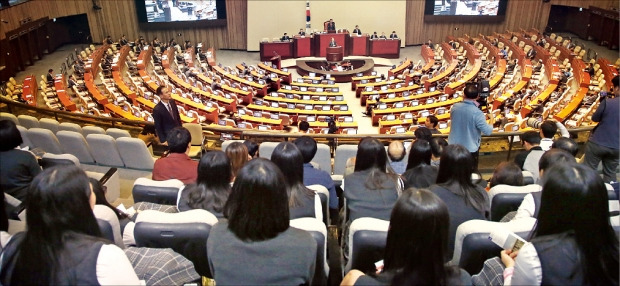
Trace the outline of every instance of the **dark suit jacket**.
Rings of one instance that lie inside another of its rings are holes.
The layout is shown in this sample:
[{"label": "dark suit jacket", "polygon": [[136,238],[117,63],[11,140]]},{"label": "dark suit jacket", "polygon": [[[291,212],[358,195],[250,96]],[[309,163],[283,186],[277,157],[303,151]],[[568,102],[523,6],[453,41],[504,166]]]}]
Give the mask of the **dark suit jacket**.
[{"label": "dark suit jacket", "polygon": [[370,37],[371,41],[373,39],[378,39],[379,38],[378,35],[374,34],[373,33]]},{"label": "dark suit jacket", "polygon": [[392,39],[398,39],[398,38],[397,34],[393,33],[394,34],[390,34],[389,38]]},{"label": "dark suit jacket", "polygon": [[156,133],[162,143],[167,140],[167,136],[169,131],[174,128],[182,125],[179,113],[176,104],[174,100],[169,101],[174,117],[170,115],[165,105],[161,102],[158,103],[153,110],[152,116],[153,116]]},{"label": "dark suit jacket", "polygon": [[360,29],[354,29],[353,32],[354,34],[358,34],[361,35],[362,33]]},{"label": "dark suit jacket", "polygon": [[54,81],[54,76],[48,73],[46,77],[48,83],[51,82],[53,83]]},{"label": "dark suit jacket", "polygon": [[328,30],[336,30],[335,22],[331,22],[333,23],[328,23]]}]

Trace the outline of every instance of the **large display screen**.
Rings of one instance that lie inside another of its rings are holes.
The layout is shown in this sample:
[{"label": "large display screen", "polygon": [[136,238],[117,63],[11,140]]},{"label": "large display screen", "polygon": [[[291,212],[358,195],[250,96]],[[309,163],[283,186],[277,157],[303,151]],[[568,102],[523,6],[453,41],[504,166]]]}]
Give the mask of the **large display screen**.
[{"label": "large display screen", "polygon": [[226,9],[225,0],[135,0],[139,22],[148,27],[177,27],[195,24],[198,20],[201,23],[208,25],[212,23],[225,21],[226,17]]},{"label": "large display screen", "polygon": [[465,20],[470,21],[478,21],[482,22],[499,21],[503,20],[506,12],[507,0],[426,0],[425,13],[425,21],[432,21],[446,22],[455,21],[461,21]]}]

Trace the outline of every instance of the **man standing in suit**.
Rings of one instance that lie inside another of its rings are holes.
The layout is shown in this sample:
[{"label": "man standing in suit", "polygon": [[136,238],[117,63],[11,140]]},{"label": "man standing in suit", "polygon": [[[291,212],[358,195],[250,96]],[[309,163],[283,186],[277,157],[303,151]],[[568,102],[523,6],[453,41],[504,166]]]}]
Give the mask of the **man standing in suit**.
[{"label": "man standing in suit", "polygon": [[358,26],[359,25],[356,25],[354,31],[353,29],[353,34],[361,35],[362,33]]},{"label": "man standing in suit", "polygon": [[156,94],[160,97],[160,101],[155,107],[152,114],[156,131],[158,137],[162,143],[167,144],[166,139],[167,141],[168,132],[173,128],[181,126],[181,121],[176,104],[171,98],[171,92],[165,86],[161,86],[156,90]]}]

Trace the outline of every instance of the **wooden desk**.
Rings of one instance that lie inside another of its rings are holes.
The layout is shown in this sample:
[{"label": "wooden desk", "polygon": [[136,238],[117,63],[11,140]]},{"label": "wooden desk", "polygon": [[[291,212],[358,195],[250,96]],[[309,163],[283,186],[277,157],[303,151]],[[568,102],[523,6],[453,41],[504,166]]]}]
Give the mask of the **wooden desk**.
[{"label": "wooden desk", "polygon": [[294,57],[296,58],[305,57],[309,57],[313,55],[313,38],[311,37],[300,36],[296,35],[293,40],[294,52]]},{"label": "wooden desk", "polygon": [[412,65],[412,63],[410,59],[405,59],[400,65],[393,69],[390,69],[388,72],[388,77],[397,75],[403,73],[405,69],[407,69],[411,67]]},{"label": "wooden desk", "polygon": [[431,87],[429,86],[435,85],[438,81],[447,77],[453,73],[457,66],[458,62],[456,53],[448,43],[444,43],[442,44],[444,51],[444,58],[450,63],[448,67],[442,72],[436,76],[425,81],[424,86],[427,91]]},{"label": "wooden desk", "polygon": [[[398,96],[394,98],[386,98],[382,96],[381,101],[382,103],[391,104],[398,102],[403,102],[405,101],[409,103],[412,100],[417,100],[428,99],[426,98],[437,96],[442,94],[442,92],[437,90],[432,92],[427,92],[420,94],[415,94],[407,96]],[[368,104],[376,104],[376,100],[370,100],[370,99],[365,103]],[[422,101],[421,104],[423,104]]]},{"label": "wooden desk", "polygon": [[136,93],[127,86],[123,80],[121,75],[119,71],[114,71],[112,72],[114,81],[120,92],[130,99],[134,99],[136,97]]},{"label": "wooden desk", "polygon": [[277,130],[281,130],[283,127],[282,123],[282,119],[272,119],[268,118],[258,117],[251,116],[246,114],[241,116],[240,119],[247,122],[256,123],[263,125],[269,125],[276,128]]},{"label": "wooden desk", "polygon": [[554,92],[557,87],[557,83],[551,83],[550,81],[550,83],[545,90],[540,93],[537,97],[530,101],[530,103],[521,108],[520,113],[522,118],[524,118],[528,116],[533,110],[535,105],[542,104],[547,101],[550,95]]},{"label": "wooden desk", "polygon": [[369,56],[377,57],[392,58],[400,58],[400,46],[401,44],[400,39],[388,39],[384,40],[380,39],[378,40],[369,40]]},{"label": "wooden desk", "polygon": [[314,115],[318,116],[321,115],[338,117],[343,116],[352,116],[352,111],[349,110],[345,111],[339,111],[329,110],[331,111],[313,110],[292,109],[284,108],[276,108],[268,106],[262,106],[251,104],[247,106],[248,109],[253,110],[267,111],[276,113],[280,113],[293,114],[294,116],[301,115]]},{"label": "wooden desk", "polygon": [[[225,70],[218,66],[213,66],[212,69],[222,76],[229,79],[242,85],[244,85],[256,90],[259,95],[265,95],[267,92],[267,85],[265,84],[261,84],[241,78],[235,75],[233,75],[225,71]],[[251,102],[251,98],[249,98],[248,103]],[[244,96],[248,96],[248,94],[244,94]]]},{"label": "wooden desk", "polygon": [[423,110],[427,110],[431,111],[439,107],[449,107],[458,102],[462,101],[464,99],[461,97],[457,98],[450,99],[445,101],[435,102],[431,104],[427,104],[415,106],[409,106],[401,108],[389,108],[380,110],[376,109],[372,111],[372,124],[377,125],[379,120],[383,115],[392,114],[398,114],[403,113],[414,112]]},{"label": "wooden desk", "polygon": [[128,112],[124,110],[120,107],[110,103],[104,105],[105,111],[111,113],[119,117],[124,118],[126,119],[140,121],[144,121],[143,118],[134,116],[131,112]]},{"label": "wooden desk", "polygon": [[281,89],[277,90],[278,93],[291,94],[317,96],[343,96],[343,93],[339,91],[340,92],[320,92],[306,91],[296,90]]},{"label": "wooden desk", "polygon": [[474,63],[473,64],[472,70],[464,76],[464,77],[457,81],[449,83],[444,90],[446,94],[450,94],[450,95],[454,94],[457,90],[462,88],[466,82],[472,81],[477,75],[479,73],[482,63],[483,62],[479,59],[475,59]]},{"label": "wooden desk", "polygon": [[614,77],[618,75],[618,72],[610,62],[607,59],[600,57],[597,62],[600,66],[601,70],[602,69],[608,90],[612,90],[613,86],[611,82]]},{"label": "wooden desk", "polygon": [[368,34],[364,34],[361,36],[357,36],[357,34],[351,34],[349,38],[349,44],[348,44],[350,48],[348,54],[352,56],[367,56],[368,54],[368,44],[369,38]]},{"label": "wooden desk", "polygon": [[427,45],[423,45],[422,48],[421,54],[425,61],[425,65],[422,68],[422,72],[426,72],[435,64],[434,60],[435,54],[432,48]]},{"label": "wooden desk", "polygon": [[269,96],[264,96],[263,100],[275,102],[280,102],[296,104],[302,104],[323,105],[347,105],[346,101],[342,100],[342,101],[335,101],[327,100],[323,101],[319,100],[308,100],[292,99],[279,97]]},{"label": "wooden desk", "polygon": [[553,115],[554,119],[558,121],[559,122],[563,122],[570,117],[570,115],[574,113],[582,102],[589,89],[587,88],[589,87],[581,87],[577,93],[573,97],[569,103],[558,113]]},{"label": "wooden desk", "polygon": [[291,72],[280,70],[264,64],[265,63],[258,63],[258,67],[268,72],[274,73],[278,75],[282,80],[282,82],[286,84],[290,84],[293,80]]},{"label": "wooden desk", "polygon": [[34,75],[28,75],[24,80],[22,84],[22,93],[21,97],[28,105],[35,106],[37,105],[37,95],[38,87],[36,79]]},{"label": "wooden desk", "polygon": [[181,87],[186,91],[190,91],[196,94],[209,98],[216,100],[220,104],[228,110],[232,112],[236,112],[237,103],[235,100],[226,98],[200,90],[199,88],[191,86],[190,84],[186,82],[181,79],[169,69],[165,69],[165,72],[168,76],[170,81],[177,85],[177,86]]},{"label": "wooden desk", "polygon": [[406,85],[402,87],[393,89],[382,90],[376,91],[377,90],[369,91],[365,91],[361,92],[360,97],[360,102],[363,107],[367,104],[368,97],[372,96],[373,95],[378,95],[382,97],[389,94],[393,93],[397,95],[397,96],[402,94],[403,92],[407,91],[412,92],[422,87],[419,86],[414,84],[410,86]]},{"label": "wooden desk", "polygon": [[348,56],[348,45],[347,41],[348,33],[327,33],[325,34],[318,34],[314,35],[313,40],[314,38],[315,57],[319,57],[323,58],[327,56],[326,49],[328,47],[330,42],[333,37],[338,45],[343,47],[344,56]]},{"label": "wooden desk", "polygon": [[56,91],[57,97],[59,98],[60,102],[64,107],[66,110],[71,111],[77,111],[76,104],[72,102],[65,90],[66,90],[65,83],[64,85],[65,79],[63,75],[57,75],[54,80],[54,84]]},{"label": "wooden desk", "polygon": [[260,42],[260,57],[261,61],[267,61],[274,56],[274,52],[279,55],[282,59],[286,59],[293,58],[294,56],[293,46],[293,42],[289,41],[283,42]]}]

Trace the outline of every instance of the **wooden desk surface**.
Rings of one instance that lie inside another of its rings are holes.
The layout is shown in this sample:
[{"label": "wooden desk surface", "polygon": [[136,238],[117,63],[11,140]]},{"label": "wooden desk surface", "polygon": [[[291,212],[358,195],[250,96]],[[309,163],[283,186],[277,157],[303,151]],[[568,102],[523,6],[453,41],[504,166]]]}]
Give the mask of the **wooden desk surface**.
[{"label": "wooden desk surface", "polygon": [[[393,103],[412,100],[419,99],[425,99],[429,97],[437,96],[442,94],[442,92],[436,90],[436,91],[419,94],[410,95],[405,97],[401,96],[398,96],[394,98],[382,98],[381,101],[383,103]],[[376,104],[375,100],[368,99],[366,104]]]},{"label": "wooden desk surface", "polygon": [[558,122],[562,122],[567,119],[568,119],[571,114],[575,111],[582,102],[589,89],[588,87],[581,87],[577,93],[573,96],[571,100],[561,111],[556,114],[553,115],[554,119],[558,121]]},{"label": "wooden desk surface", "polygon": [[259,124],[278,126],[276,127],[282,128],[282,119],[273,119],[260,117],[256,117],[245,114],[240,117],[241,120],[247,121],[255,123],[261,123]]},{"label": "wooden desk surface", "polygon": [[457,98],[453,98],[445,101],[435,102],[431,104],[427,104],[415,106],[408,106],[401,108],[394,108],[380,109],[382,110],[377,109],[373,110],[373,116],[385,115],[390,114],[396,114],[400,113],[413,112],[422,110],[433,109],[440,107],[447,107],[452,105],[463,100],[462,96]]},{"label": "wooden desk surface", "polygon": [[280,93],[291,94],[303,95],[328,96],[343,96],[343,94],[341,91],[335,92],[322,92],[304,91],[290,90],[284,89],[280,89],[276,92]]},{"label": "wooden desk surface", "polygon": [[394,84],[403,83],[404,81],[400,79],[396,79],[392,80],[376,82],[358,83],[356,86],[357,89],[362,88],[368,87],[369,86],[374,87],[386,85],[390,85]]},{"label": "wooden desk surface", "polygon": [[116,105],[109,103],[104,105],[104,107],[110,111],[118,116],[126,119],[140,121],[144,121],[144,119],[143,118],[134,116],[131,112],[126,111],[120,107]]},{"label": "wooden desk surface", "polygon": [[339,111],[329,110],[331,111],[313,110],[292,109],[284,108],[276,108],[268,106],[262,106],[251,104],[246,107],[252,110],[257,110],[273,112],[277,112],[291,114],[311,115],[315,115],[338,116],[352,116],[352,111],[349,110],[345,111]]},{"label": "wooden desk surface", "polygon": [[212,68],[219,74],[223,76],[241,84],[247,85],[257,89],[261,90],[267,86],[251,81],[249,81],[243,78],[241,78],[235,75],[233,75],[227,72],[222,68],[218,66],[213,66]]},{"label": "wooden desk surface", "polygon": [[333,101],[327,100],[323,101],[319,100],[303,100],[284,98],[280,97],[268,96],[264,96],[263,100],[279,102],[291,103],[296,104],[302,104],[323,105],[347,105],[346,101],[342,100],[343,101]]}]

